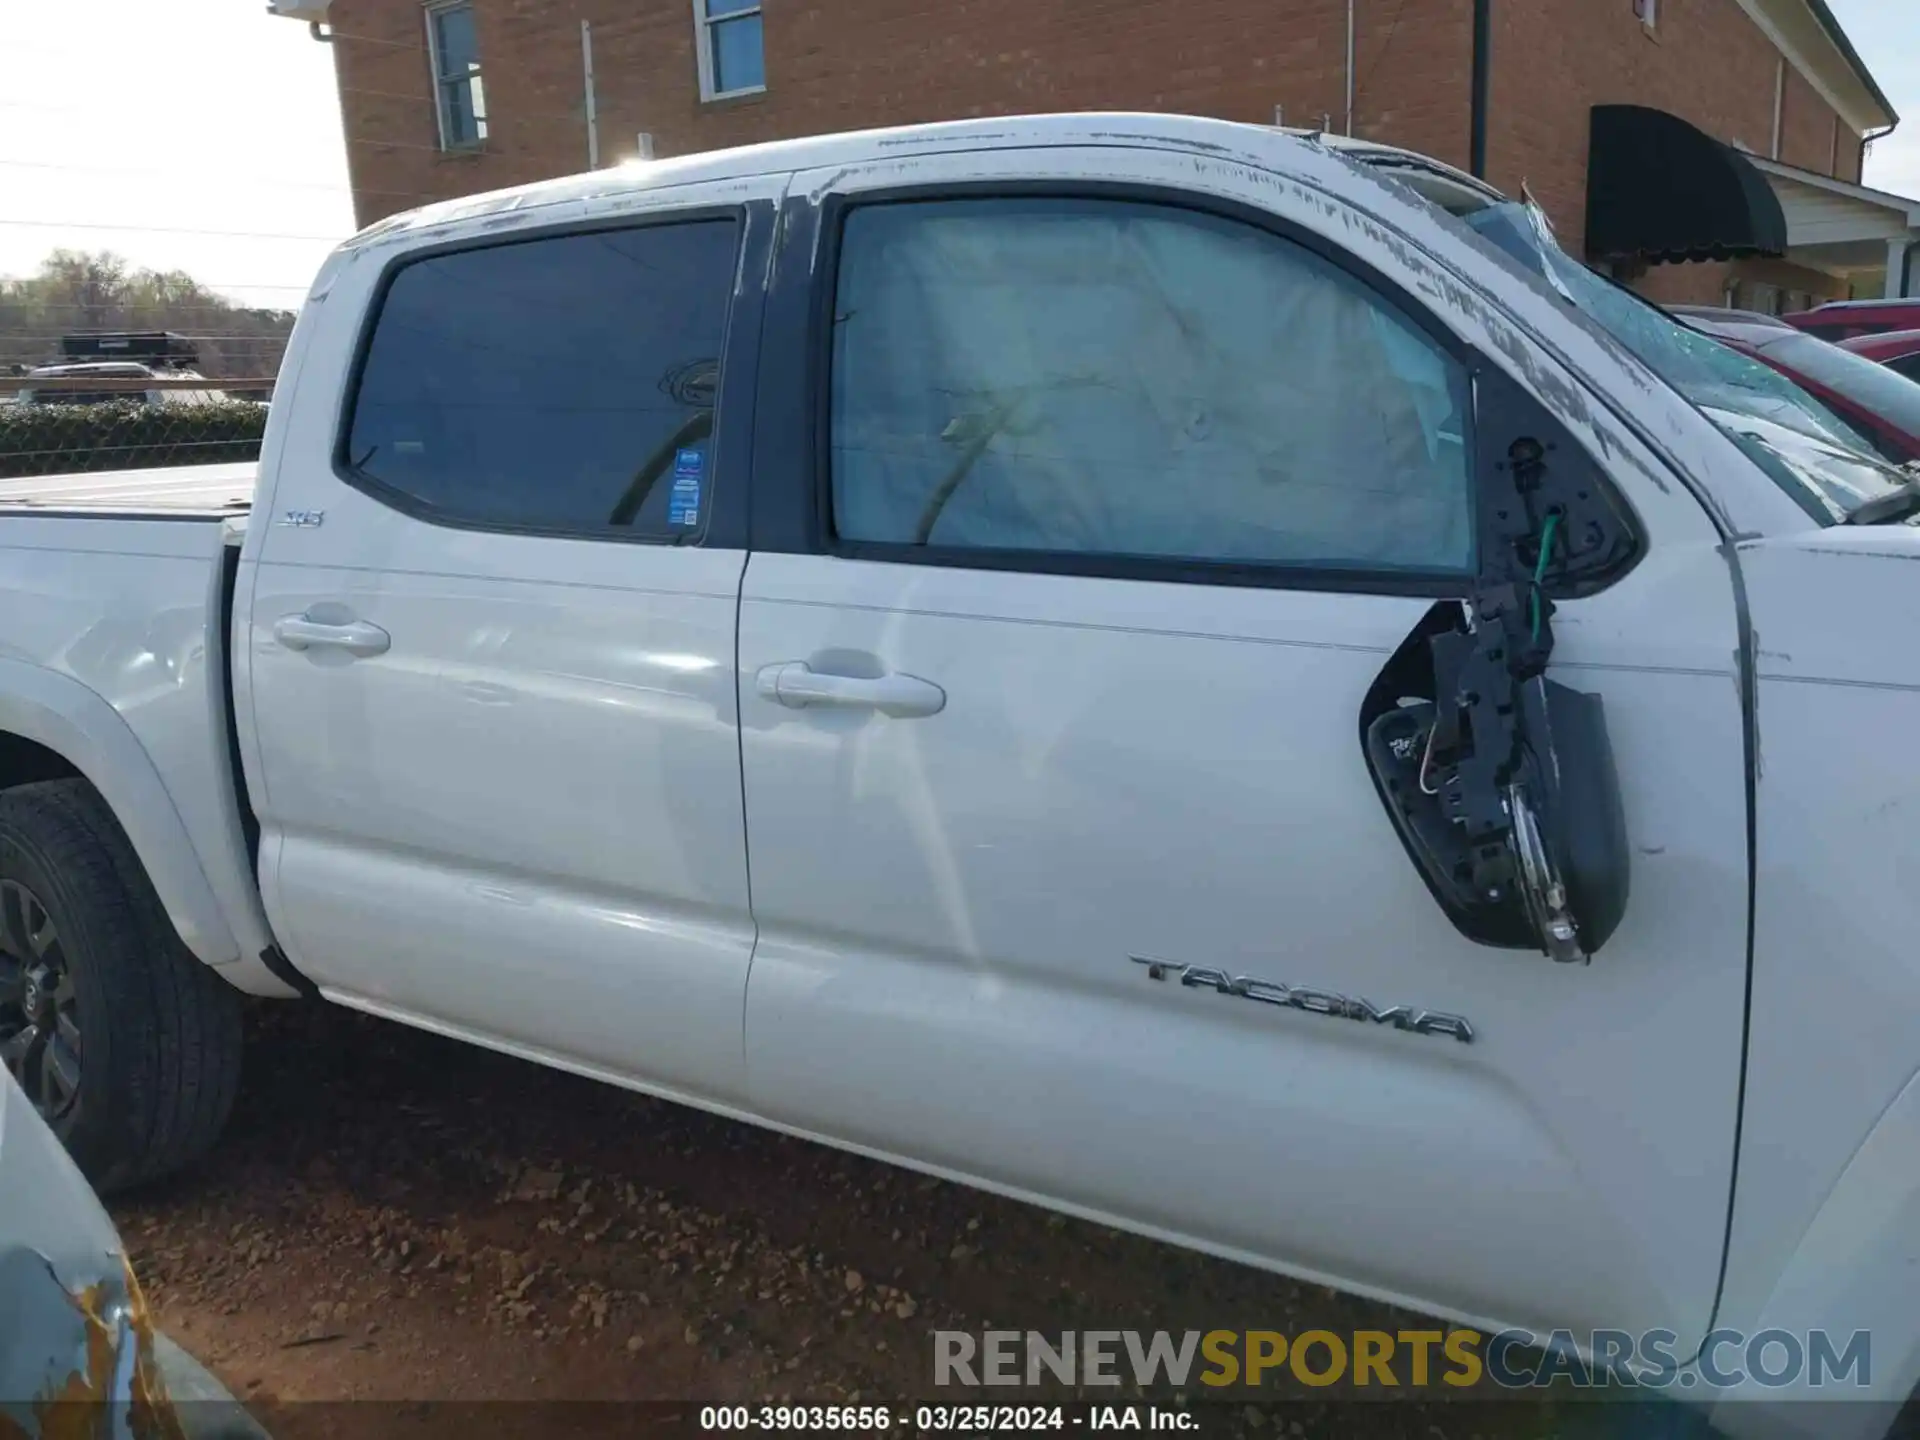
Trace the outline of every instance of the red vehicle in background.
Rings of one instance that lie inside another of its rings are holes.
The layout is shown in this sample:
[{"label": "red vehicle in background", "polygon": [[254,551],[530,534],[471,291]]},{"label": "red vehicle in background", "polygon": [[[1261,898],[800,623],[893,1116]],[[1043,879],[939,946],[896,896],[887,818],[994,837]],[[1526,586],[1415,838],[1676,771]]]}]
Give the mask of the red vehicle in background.
[{"label": "red vehicle in background", "polygon": [[1857,337],[1840,342],[1841,348],[1882,365],[1913,380],[1920,381],[1920,328]]},{"label": "red vehicle in background", "polygon": [[1920,383],[1874,360],[1769,315],[1711,307],[1673,306],[1668,312],[1676,322],[1767,364],[1813,395],[1863,439],[1871,450],[1898,464],[1920,460]]},{"label": "red vehicle in background", "polygon": [[1826,340],[1837,342],[1861,336],[1920,328],[1920,297],[1828,302],[1808,310],[1785,315],[1781,319],[1793,327]]}]

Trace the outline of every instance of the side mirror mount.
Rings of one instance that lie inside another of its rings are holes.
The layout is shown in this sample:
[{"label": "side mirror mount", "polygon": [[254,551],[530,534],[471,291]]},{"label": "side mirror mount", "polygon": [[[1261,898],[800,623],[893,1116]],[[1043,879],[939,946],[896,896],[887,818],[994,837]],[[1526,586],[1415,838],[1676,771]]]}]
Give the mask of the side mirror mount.
[{"label": "side mirror mount", "polygon": [[1448,918],[1469,938],[1493,946],[1537,949],[1558,962],[1586,962],[1614,934],[1628,903],[1630,864],[1620,790],[1601,700],[1545,677],[1554,646],[1551,588],[1578,594],[1624,573],[1640,552],[1640,534],[1593,466],[1533,403],[1502,380],[1476,383],[1476,467],[1479,483],[1479,562],[1469,599],[1437,605],[1384,668],[1361,709],[1361,746],[1378,794],[1416,867]]}]

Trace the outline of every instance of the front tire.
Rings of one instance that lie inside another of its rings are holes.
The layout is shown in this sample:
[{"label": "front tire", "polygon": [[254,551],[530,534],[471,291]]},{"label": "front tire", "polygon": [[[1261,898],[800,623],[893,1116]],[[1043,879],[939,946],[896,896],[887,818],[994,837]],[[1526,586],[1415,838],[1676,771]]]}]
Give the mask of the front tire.
[{"label": "front tire", "polygon": [[176,934],[129,842],[99,794],[83,779],[26,784],[0,793],[0,1063],[14,1075],[94,1186],[103,1193],[152,1180],[187,1166],[211,1149],[230,1112],[237,1087],[242,1043],[239,994],[188,951]]}]

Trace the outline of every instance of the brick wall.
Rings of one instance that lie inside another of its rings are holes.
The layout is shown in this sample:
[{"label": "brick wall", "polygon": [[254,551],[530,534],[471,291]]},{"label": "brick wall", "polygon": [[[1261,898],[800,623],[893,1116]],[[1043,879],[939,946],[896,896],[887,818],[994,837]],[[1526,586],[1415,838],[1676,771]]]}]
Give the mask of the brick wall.
[{"label": "brick wall", "polygon": [[[650,132],[661,155],[867,126],[1045,110],[1128,109],[1189,112],[1268,124],[1279,104],[1289,124],[1342,123],[1346,0],[975,0],[768,0],[764,18],[768,93],[736,100],[700,102],[690,0],[473,0],[492,132],[481,153],[443,154],[438,150],[422,10],[414,0],[334,0],[334,44],[357,206],[362,223],[423,202],[578,171],[587,166],[579,21],[592,22],[603,162],[631,152],[637,132]],[[1511,194],[1527,183],[1572,251],[1582,249],[1589,108],[1626,100],[1660,107],[1764,154],[1771,148],[1778,52],[1732,0],[1661,0],[1657,30],[1642,27],[1629,0],[1505,0],[1494,11],[1488,178]],[[1361,0],[1358,7],[1356,132],[1467,165],[1472,0]],[[1825,174],[1834,158],[1834,114],[1809,84],[1788,66],[1782,159]],[[1719,299],[1726,267],[1699,265],[1656,270],[1647,287],[1669,299]],[[1839,170],[1850,179],[1857,166],[1858,138],[1842,129]]]},{"label": "brick wall", "polygon": [[[1764,156],[1771,151],[1779,52],[1733,0],[1661,0],[1653,30],[1639,23],[1628,0],[1536,0],[1497,11],[1493,69],[1489,180],[1512,192],[1524,180],[1553,218],[1560,240],[1576,254],[1583,248],[1589,115],[1592,105],[1623,100],[1667,110],[1723,141],[1737,142]],[[1788,64],[1782,118],[1782,161],[1825,174],[1833,171],[1836,116],[1796,68]],[[1721,263],[1655,266],[1636,288],[1663,303],[1721,303],[1730,269]],[[1841,123],[1838,169],[1843,178],[1855,178],[1859,138]],[[1816,273],[1795,270],[1799,287],[1825,294],[1843,293],[1845,284]]]},{"label": "brick wall", "polygon": [[[764,17],[769,87],[765,96],[701,103],[689,0],[475,0],[491,134],[483,154],[439,154],[421,10],[408,0],[334,0],[335,59],[361,222],[427,201],[586,168],[579,21],[592,22],[603,161],[631,152],[637,132],[650,131],[661,155],[837,130],[969,116],[1057,110],[1126,109],[1196,113],[1267,124],[1281,105],[1288,124],[1343,123],[1346,0],[1221,0],[1202,8],[1174,0],[772,0]],[[1466,164],[1471,0],[1408,0],[1403,4],[1361,3],[1356,37],[1357,131]]]},{"label": "brick wall", "polygon": [[[1590,109],[1596,104],[1624,101],[1665,109],[1722,140],[1739,142],[1762,156],[1770,152],[1779,53],[1733,0],[1662,0],[1657,28],[1649,30],[1636,19],[1628,0],[1537,0],[1531,4],[1502,6],[1495,33],[1489,180],[1511,191],[1524,179],[1552,216],[1563,242],[1576,247],[1584,236],[1586,160]],[[1835,118],[1832,110],[1793,67],[1787,67],[1782,160],[1828,174]],[[1843,169],[1853,164],[1859,138],[1842,133]]]}]

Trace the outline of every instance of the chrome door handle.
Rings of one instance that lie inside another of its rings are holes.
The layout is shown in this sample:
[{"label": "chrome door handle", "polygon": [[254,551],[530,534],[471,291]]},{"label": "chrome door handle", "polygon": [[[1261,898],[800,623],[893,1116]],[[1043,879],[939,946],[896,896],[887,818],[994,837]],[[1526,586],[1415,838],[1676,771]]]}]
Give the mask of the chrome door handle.
[{"label": "chrome door handle", "polygon": [[326,623],[313,620],[303,614],[283,616],[273,627],[274,637],[283,645],[292,650],[327,649],[342,650],[359,657],[368,657],[385,653],[390,647],[390,635],[384,629],[367,622]]},{"label": "chrome door handle", "polygon": [[804,662],[796,661],[767,665],[756,673],[756,691],[761,697],[790,708],[801,709],[813,706],[847,709],[872,709],[895,718],[914,718],[935,715],[945,707],[945,690],[932,682],[903,673],[870,678],[815,672]]}]

